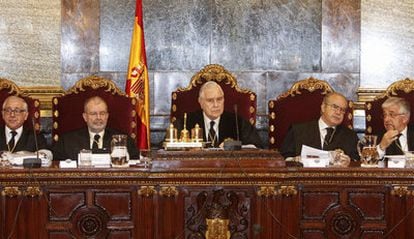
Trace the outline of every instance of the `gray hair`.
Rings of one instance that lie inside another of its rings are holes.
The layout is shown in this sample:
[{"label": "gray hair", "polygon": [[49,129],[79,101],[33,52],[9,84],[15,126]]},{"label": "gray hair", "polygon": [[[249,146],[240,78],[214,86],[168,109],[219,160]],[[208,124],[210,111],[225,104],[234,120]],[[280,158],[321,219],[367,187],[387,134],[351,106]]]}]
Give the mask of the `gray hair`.
[{"label": "gray hair", "polygon": [[202,98],[204,95],[204,91],[209,88],[215,88],[219,89],[219,90],[224,96],[224,93],[221,87],[217,82],[213,81],[209,81],[205,83],[201,86],[201,87],[199,91],[199,98]]},{"label": "gray hair", "polygon": [[395,105],[398,106],[399,106],[399,113],[410,115],[410,104],[406,99],[399,97],[389,97],[388,99],[383,102],[382,107],[383,111],[386,108],[388,108]]},{"label": "gray hair", "polygon": [[10,95],[12,96],[7,97],[3,103],[2,108],[3,109],[4,109],[6,105],[9,100],[14,99],[21,101],[23,104],[24,110],[27,111],[28,111],[28,105],[26,101],[25,99],[24,101],[24,99],[20,97],[15,95]]}]

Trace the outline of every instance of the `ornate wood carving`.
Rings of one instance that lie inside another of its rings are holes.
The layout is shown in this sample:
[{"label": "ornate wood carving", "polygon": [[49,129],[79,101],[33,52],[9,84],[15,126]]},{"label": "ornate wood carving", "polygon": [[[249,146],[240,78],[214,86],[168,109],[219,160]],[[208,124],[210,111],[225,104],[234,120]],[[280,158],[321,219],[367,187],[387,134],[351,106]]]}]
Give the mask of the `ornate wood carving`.
[{"label": "ornate wood carving", "polygon": [[138,195],[140,195],[144,197],[152,197],[152,196],[157,194],[157,191],[156,191],[154,186],[142,186],[138,191]]},{"label": "ornate wood carving", "polygon": [[43,195],[43,193],[41,189],[39,188],[41,187],[27,187],[25,191],[24,190],[23,195],[31,197],[37,197]]},{"label": "ornate wood carving", "polygon": [[257,193],[258,196],[263,197],[273,197],[271,196],[277,195],[277,193],[275,187],[271,186],[261,186]]},{"label": "ornate wood carving", "polygon": [[277,99],[285,98],[289,96],[293,96],[297,95],[302,94],[302,90],[306,90],[310,92],[312,92],[316,90],[322,90],[322,94],[326,94],[334,91],[333,90],[332,87],[325,81],[319,80],[315,78],[311,77],[306,79],[298,81],[294,84],[292,86],[288,91],[277,97]]},{"label": "ornate wood carving", "polygon": [[391,191],[391,195],[397,196],[400,197],[414,195],[414,191],[409,189],[408,186],[393,186],[392,190]]},{"label": "ornate wood carving", "polygon": [[1,193],[2,196],[13,197],[15,197],[21,195],[21,192],[18,187],[5,187]]},{"label": "ornate wood carving", "polygon": [[[249,218],[249,208],[250,200],[246,194],[229,190],[218,189],[220,190],[202,191],[197,194],[194,192],[188,200],[190,205],[186,205],[186,238],[200,238],[200,235],[206,235],[208,228],[206,219],[216,219],[229,220],[228,229],[231,235],[231,238],[248,238]],[[220,237],[218,238],[227,238],[227,231],[221,230]],[[220,221],[220,229],[225,224],[225,221]],[[210,228],[213,232],[215,230]]]},{"label": "ornate wood carving", "polygon": [[287,197],[297,195],[298,192],[295,186],[280,186],[280,189],[278,190],[278,194],[282,195]]},{"label": "ornate wood carving", "polygon": [[159,194],[162,196],[169,197],[174,197],[178,196],[178,191],[176,187],[174,186],[163,186],[165,187],[161,187]]}]

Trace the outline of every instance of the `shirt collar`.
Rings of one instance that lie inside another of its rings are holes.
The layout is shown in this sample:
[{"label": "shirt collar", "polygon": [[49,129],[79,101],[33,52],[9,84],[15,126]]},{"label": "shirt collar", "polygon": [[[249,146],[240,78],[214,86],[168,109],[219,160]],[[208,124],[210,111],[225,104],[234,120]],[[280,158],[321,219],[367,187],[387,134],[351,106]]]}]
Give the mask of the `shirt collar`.
[{"label": "shirt collar", "polygon": [[323,121],[321,117],[320,117],[318,121],[319,129],[322,130],[326,129],[326,128],[330,127],[334,129],[337,127],[333,126],[329,126]]},{"label": "shirt collar", "polygon": [[96,134],[100,135],[100,138],[103,138],[105,130],[102,131],[98,133],[95,133],[88,130],[89,132],[89,136],[92,140]]},{"label": "shirt collar", "polygon": [[[20,127],[19,128],[14,130],[14,131],[18,132],[17,133],[16,137],[17,135],[21,135],[23,130],[23,126],[22,126]],[[11,135],[10,132],[13,131],[12,129],[8,128],[10,127],[5,126],[6,135]]]},{"label": "shirt collar", "polygon": [[203,112],[203,116],[205,124],[205,128],[208,129],[210,126],[210,121],[214,121],[215,123],[215,127],[217,127],[220,121],[220,117],[216,118],[218,119],[212,120]]}]

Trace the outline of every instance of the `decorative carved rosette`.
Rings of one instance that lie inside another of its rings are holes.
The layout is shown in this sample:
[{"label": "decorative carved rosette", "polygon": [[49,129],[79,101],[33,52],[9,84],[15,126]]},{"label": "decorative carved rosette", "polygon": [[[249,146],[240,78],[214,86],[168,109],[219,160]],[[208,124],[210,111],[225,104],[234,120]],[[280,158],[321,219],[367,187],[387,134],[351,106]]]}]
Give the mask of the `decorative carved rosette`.
[{"label": "decorative carved rosette", "polygon": [[74,211],[74,212],[71,218],[71,222],[72,226],[71,231],[76,238],[107,238],[109,230],[107,225],[110,219],[110,218],[106,212],[100,208],[96,207],[83,207]]}]

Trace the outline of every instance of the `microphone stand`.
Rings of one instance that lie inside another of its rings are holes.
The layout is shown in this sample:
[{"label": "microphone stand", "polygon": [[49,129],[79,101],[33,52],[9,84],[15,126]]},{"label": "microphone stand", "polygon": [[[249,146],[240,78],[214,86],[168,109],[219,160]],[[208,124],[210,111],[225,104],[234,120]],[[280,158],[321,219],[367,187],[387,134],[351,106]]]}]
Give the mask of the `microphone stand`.
[{"label": "microphone stand", "polygon": [[237,104],[234,105],[235,120],[236,132],[237,140],[229,139],[230,140],[225,140],[223,146],[224,150],[241,150],[242,143],[239,139],[239,132],[238,117],[238,113]]},{"label": "microphone stand", "polygon": [[36,131],[35,125],[34,118],[32,118],[32,124],[34,137],[36,153],[36,158],[27,158],[23,160],[23,167],[26,168],[40,168],[41,166],[41,160],[39,157],[39,152],[37,136]]}]

